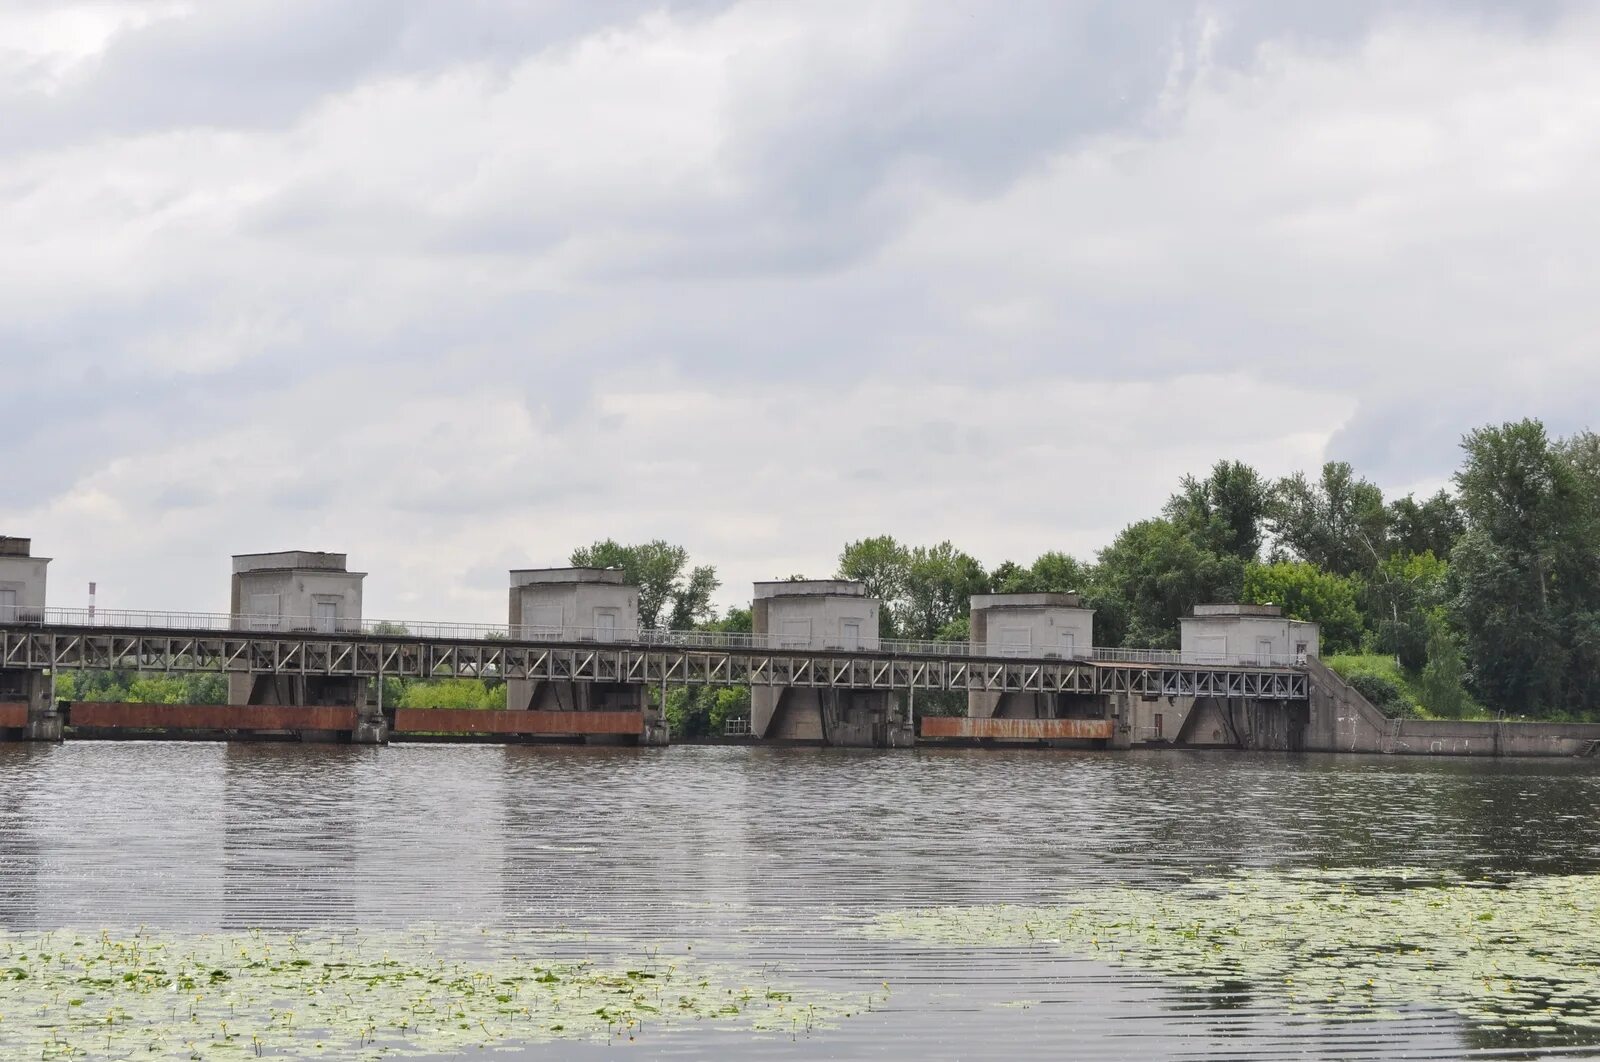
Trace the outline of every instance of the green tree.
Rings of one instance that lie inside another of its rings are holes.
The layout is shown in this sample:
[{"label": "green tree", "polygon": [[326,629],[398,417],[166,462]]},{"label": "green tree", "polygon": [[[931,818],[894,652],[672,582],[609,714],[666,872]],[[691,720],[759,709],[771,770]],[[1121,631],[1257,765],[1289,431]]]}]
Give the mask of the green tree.
[{"label": "green tree", "polygon": [[1392,555],[1418,555],[1431,552],[1438,560],[1447,561],[1456,541],[1465,532],[1465,520],[1458,504],[1447,492],[1442,490],[1419,504],[1411,494],[1396,500],[1388,506],[1389,546]]},{"label": "green tree", "polygon": [[1188,474],[1182,478],[1179,491],[1167,503],[1164,514],[1174,525],[1199,539],[1203,547],[1215,553],[1230,555],[1249,562],[1257,559],[1262,544],[1263,528],[1272,500],[1272,484],[1248,465],[1235,461],[1218,461],[1204,480]]},{"label": "green tree", "polygon": [[448,678],[413,682],[405,688],[395,706],[403,708],[502,709],[506,707],[506,689],[502,683],[491,689],[482,680],[463,678]]},{"label": "green tree", "polygon": [[620,568],[628,582],[639,588],[639,621],[641,628],[654,629],[665,623],[672,629],[684,630],[714,616],[710,598],[720,584],[712,566],[689,567],[688,553],[684,547],[658,540],[627,546],[608,539],[573,551],[569,562],[576,567]]},{"label": "green tree", "polygon": [[902,600],[907,588],[910,551],[891,536],[884,535],[859,540],[846,545],[840,555],[836,577],[861,582],[865,587],[867,595],[883,603],[880,613],[879,637],[892,637],[896,635],[894,604]]},{"label": "green tree", "polygon": [[1414,672],[1427,661],[1433,614],[1447,602],[1449,595],[1448,566],[1429,551],[1418,555],[1392,554],[1374,569],[1372,576],[1364,585],[1362,596],[1367,626],[1373,631],[1375,648],[1394,656],[1402,668]]},{"label": "green tree", "polygon": [[[750,691],[746,686],[720,688],[696,686],[669,690],[664,710],[671,734],[676,738],[694,738],[724,734],[727,719],[735,714],[749,715]],[[707,621],[699,625],[698,630],[725,633],[750,633],[752,629],[752,614],[749,608],[733,608],[722,619]]]},{"label": "green tree", "polygon": [[1595,617],[1600,606],[1600,475],[1595,474],[1596,443],[1588,434],[1553,444],[1540,421],[1527,420],[1472,431],[1463,441],[1467,460],[1455,478],[1468,528],[1453,552],[1455,624],[1462,633],[1473,684],[1491,706],[1535,715],[1558,711],[1592,712],[1600,685]]},{"label": "green tree", "polygon": [[932,641],[950,622],[970,615],[970,596],[989,592],[989,574],[976,559],[945,541],[931,547],[916,547],[910,550],[907,563],[904,595],[895,608],[896,625],[904,637]]},{"label": "green tree", "polygon": [[1162,648],[1177,646],[1179,618],[1190,613],[1196,603],[1237,601],[1243,582],[1244,562],[1237,556],[1213,552],[1168,519],[1150,519],[1128,526],[1100,553],[1091,598],[1097,610],[1097,643]]},{"label": "green tree", "polygon": [[1247,603],[1280,605],[1290,618],[1319,623],[1322,654],[1326,656],[1359,648],[1362,623],[1357,601],[1357,583],[1351,578],[1328,573],[1307,562],[1281,561],[1267,564],[1254,563],[1245,568],[1242,600]]},{"label": "green tree", "polygon": [[1027,586],[1031,576],[1029,569],[1010,560],[1003,562],[990,572],[990,585],[994,593],[1009,593],[1032,592]]},{"label": "green tree", "polygon": [[56,696],[58,700],[78,702],[189,704],[225,704],[227,700],[227,677],[221,674],[205,673],[168,673],[129,671],[85,670],[63,672],[56,677]]},{"label": "green tree", "polygon": [[1010,562],[1003,564],[991,574],[991,586],[995,593],[1045,593],[1082,592],[1089,586],[1090,573],[1086,566],[1071,556],[1060,552],[1050,551],[1037,557],[1031,566],[1024,568]]},{"label": "green tree", "polygon": [[1417,684],[1417,692],[1424,706],[1433,713],[1451,717],[1460,717],[1467,703],[1464,685],[1465,670],[1459,645],[1451,632],[1441,613],[1436,612],[1432,618],[1430,635],[1426,647],[1426,662]]},{"label": "green tree", "polygon": [[1273,489],[1268,522],[1279,552],[1286,552],[1286,557],[1306,561],[1334,574],[1347,575],[1369,572],[1387,552],[1386,539],[1389,515],[1378,487],[1356,476],[1348,462],[1329,462],[1323,467],[1320,479],[1313,483],[1300,472],[1279,481]]}]

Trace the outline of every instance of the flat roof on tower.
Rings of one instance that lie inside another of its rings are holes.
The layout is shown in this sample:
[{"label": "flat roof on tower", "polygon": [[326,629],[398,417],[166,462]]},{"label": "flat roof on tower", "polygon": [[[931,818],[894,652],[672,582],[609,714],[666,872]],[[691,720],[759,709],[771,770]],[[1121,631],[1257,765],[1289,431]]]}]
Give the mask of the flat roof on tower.
[{"label": "flat roof on tower", "polygon": [[867,596],[864,583],[848,580],[775,580],[754,583],[754,598],[759,599],[786,596],[838,596],[861,597]]},{"label": "flat roof on tower", "polygon": [[969,604],[973,610],[996,608],[1062,608],[1094,611],[1090,609],[1082,609],[1081,600],[1078,594],[1073,592],[1043,592],[1039,593],[1008,593],[972,595]]},{"label": "flat roof on tower", "polygon": [[619,585],[625,584],[625,572],[620,568],[574,567],[559,568],[515,569],[510,571],[510,584],[513,588],[527,585],[559,583],[593,583]]},{"label": "flat roof on tower", "polygon": [[1219,603],[1198,605],[1193,608],[1193,618],[1220,617],[1280,617],[1284,614],[1281,606],[1269,604],[1253,604]]},{"label": "flat roof on tower", "polygon": [[234,574],[258,571],[289,570],[347,571],[347,554],[300,550],[233,555]]}]

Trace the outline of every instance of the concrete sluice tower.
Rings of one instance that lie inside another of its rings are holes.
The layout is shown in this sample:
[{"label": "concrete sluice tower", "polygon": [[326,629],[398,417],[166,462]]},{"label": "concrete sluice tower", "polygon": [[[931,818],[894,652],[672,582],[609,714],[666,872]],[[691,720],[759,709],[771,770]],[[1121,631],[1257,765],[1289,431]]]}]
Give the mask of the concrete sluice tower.
[{"label": "concrete sluice tower", "polygon": [[[330,634],[357,633],[361,630],[363,573],[347,571],[345,554],[298,550],[233,556],[230,608],[233,628],[255,632]],[[229,704],[239,705],[340,706],[366,707],[368,681],[348,676],[229,673]]]},{"label": "concrete sluice tower", "polygon": [[[795,580],[754,583],[752,627],[758,645],[781,652],[875,651],[880,648],[879,628],[881,603],[867,596],[863,583],[840,580]],[[820,742],[829,745],[879,747],[912,743],[889,691],[758,686],[751,689],[751,731],[760,739]]]},{"label": "concrete sluice tower", "polygon": [[[31,555],[31,539],[0,535],[0,624],[42,623],[45,617],[47,570],[51,559]],[[46,672],[37,670],[0,669],[0,702],[26,703],[28,707],[25,736],[34,740],[60,740],[61,723],[51,699],[51,678]]]},{"label": "concrete sluice tower", "polygon": [[[973,596],[970,600],[970,645],[973,656],[1015,656],[1089,659],[1092,655],[1094,609],[1083,608],[1076,593],[1011,593]],[[1052,693],[968,691],[968,716],[974,718],[1104,718],[1104,699],[1090,695]]]},{"label": "concrete sluice tower", "polygon": [[[597,646],[639,640],[639,588],[626,583],[621,569],[584,568],[514,569],[510,574],[508,625],[511,638],[518,641],[592,643]],[[638,739],[643,744],[666,744],[667,734],[662,707],[650,705],[647,687],[638,684],[548,681],[512,678],[507,680],[507,708],[513,710],[556,711],[636,711],[644,713],[644,728]],[[606,741],[606,735],[589,735],[589,742]]]},{"label": "concrete sluice tower", "polygon": [[1192,616],[1180,618],[1180,645],[1185,661],[1237,665],[1269,666],[1320,655],[1320,629],[1317,623],[1286,618],[1281,606],[1268,604],[1202,604],[1194,606]]}]

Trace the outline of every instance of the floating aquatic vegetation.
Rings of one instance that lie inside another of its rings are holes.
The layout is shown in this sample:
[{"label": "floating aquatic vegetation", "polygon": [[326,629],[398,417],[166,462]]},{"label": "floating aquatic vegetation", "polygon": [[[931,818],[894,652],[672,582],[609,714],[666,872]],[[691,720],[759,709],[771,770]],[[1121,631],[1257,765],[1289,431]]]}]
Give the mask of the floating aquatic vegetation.
[{"label": "floating aquatic vegetation", "polygon": [[202,935],[142,931],[128,935],[59,931],[17,934],[0,931],[0,1057],[64,1059],[90,1057],[197,1058],[313,1056],[339,1058],[454,1054],[464,1049],[507,1047],[564,1039],[627,1039],[693,1021],[713,1021],[748,1030],[803,1036],[871,1004],[775,982],[766,972],[737,970],[656,952],[626,963],[531,959],[515,955],[524,942],[487,936],[477,956],[457,955],[434,933],[376,934],[251,933]]},{"label": "floating aquatic vegetation", "polygon": [[1190,987],[1211,991],[1238,991],[1242,985],[1262,1000],[1331,1019],[1391,1019],[1400,1007],[1425,1006],[1450,1008],[1485,1029],[1570,1034],[1600,1029],[1600,876],[1522,877],[1499,882],[1472,882],[1400,869],[1389,871],[1248,871],[1167,888],[1114,887],[1088,890],[1066,905],[948,907],[887,913],[869,926],[871,934],[949,946],[1042,946],[1165,974]]}]

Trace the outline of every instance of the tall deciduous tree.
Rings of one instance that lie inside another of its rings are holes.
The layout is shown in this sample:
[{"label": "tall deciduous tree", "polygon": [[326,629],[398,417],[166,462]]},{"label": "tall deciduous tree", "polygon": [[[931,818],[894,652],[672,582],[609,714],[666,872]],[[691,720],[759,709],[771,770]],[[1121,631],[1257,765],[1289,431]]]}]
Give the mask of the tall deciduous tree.
[{"label": "tall deciduous tree", "polygon": [[1047,593],[1084,592],[1090,583],[1090,570],[1075,558],[1057,551],[1049,551],[1039,556],[1029,567],[1023,567],[1009,561],[996,568],[991,577],[991,589],[997,593]]},{"label": "tall deciduous tree", "polygon": [[1319,481],[1311,482],[1300,472],[1279,481],[1273,491],[1268,522],[1279,550],[1341,576],[1369,572],[1387,553],[1386,538],[1389,515],[1378,487],[1356,476],[1348,462],[1330,462],[1324,465]]},{"label": "tall deciduous tree", "polygon": [[864,584],[867,595],[881,602],[879,632],[881,637],[893,637],[897,633],[894,609],[906,591],[910,551],[891,536],[883,535],[848,543],[841,552],[837,574],[839,578],[858,581]]},{"label": "tall deciduous tree", "polygon": [[[1189,614],[1195,604],[1237,600],[1242,587],[1244,560],[1234,555],[1213,552],[1168,519],[1152,519],[1128,526],[1099,556],[1094,587],[1097,609],[1097,641],[1102,644],[1159,647],[1177,646],[1179,617]],[[1117,632],[1109,624],[1123,628]]]},{"label": "tall deciduous tree", "polygon": [[711,565],[689,568],[687,549],[658,540],[636,545],[623,545],[608,539],[573,551],[569,562],[577,567],[621,568],[627,581],[639,587],[639,623],[642,628],[656,628],[664,623],[674,629],[687,629],[714,616],[710,598],[720,584]]},{"label": "tall deciduous tree", "polygon": [[1441,561],[1447,561],[1455,542],[1465,530],[1465,521],[1458,504],[1447,492],[1442,490],[1420,503],[1410,494],[1389,504],[1389,548],[1392,555],[1418,555],[1429,553]]},{"label": "tall deciduous tree", "polygon": [[952,639],[956,632],[948,630],[949,625],[970,615],[970,596],[989,592],[989,574],[976,559],[945,541],[931,547],[915,547],[909,552],[904,596],[896,610],[896,621],[904,636],[917,639],[934,639],[942,634]]},{"label": "tall deciduous tree", "polygon": [[1395,657],[1403,668],[1414,671],[1425,664],[1436,613],[1449,599],[1448,566],[1429,550],[1419,554],[1392,554],[1374,569],[1361,594],[1367,616],[1367,626],[1373,631],[1375,647]]},{"label": "tall deciduous tree", "polygon": [[1362,620],[1357,601],[1357,583],[1351,578],[1326,572],[1306,562],[1283,561],[1267,564],[1250,564],[1245,571],[1242,600],[1249,603],[1280,605],[1288,617],[1319,623],[1322,653],[1328,654],[1352,650],[1359,646]]},{"label": "tall deciduous tree", "polygon": [[1261,548],[1264,526],[1272,496],[1272,484],[1248,465],[1235,461],[1219,461],[1203,480],[1187,474],[1182,480],[1179,491],[1166,503],[1165,514],[1177,527],[1199,538],[1203,546],[1215,553],[1231,555],[1246,561],[1256,561]]},{"label": "tall deciduous tree", "polygon": [[1536,712],[1558,709],[1592,712],[1600,685],[1600,497],[1600,476],[1593,458],[1599,448],[1589,434],[1552,444],[1541,422],[1526,420],[1471,432],[1463,442],[1467,460],[1455,478],[1469,527],[1452,554],[1456,585],[1455,619],[1462,630],[1474,684],[1489,703],[1507,710]]}]

